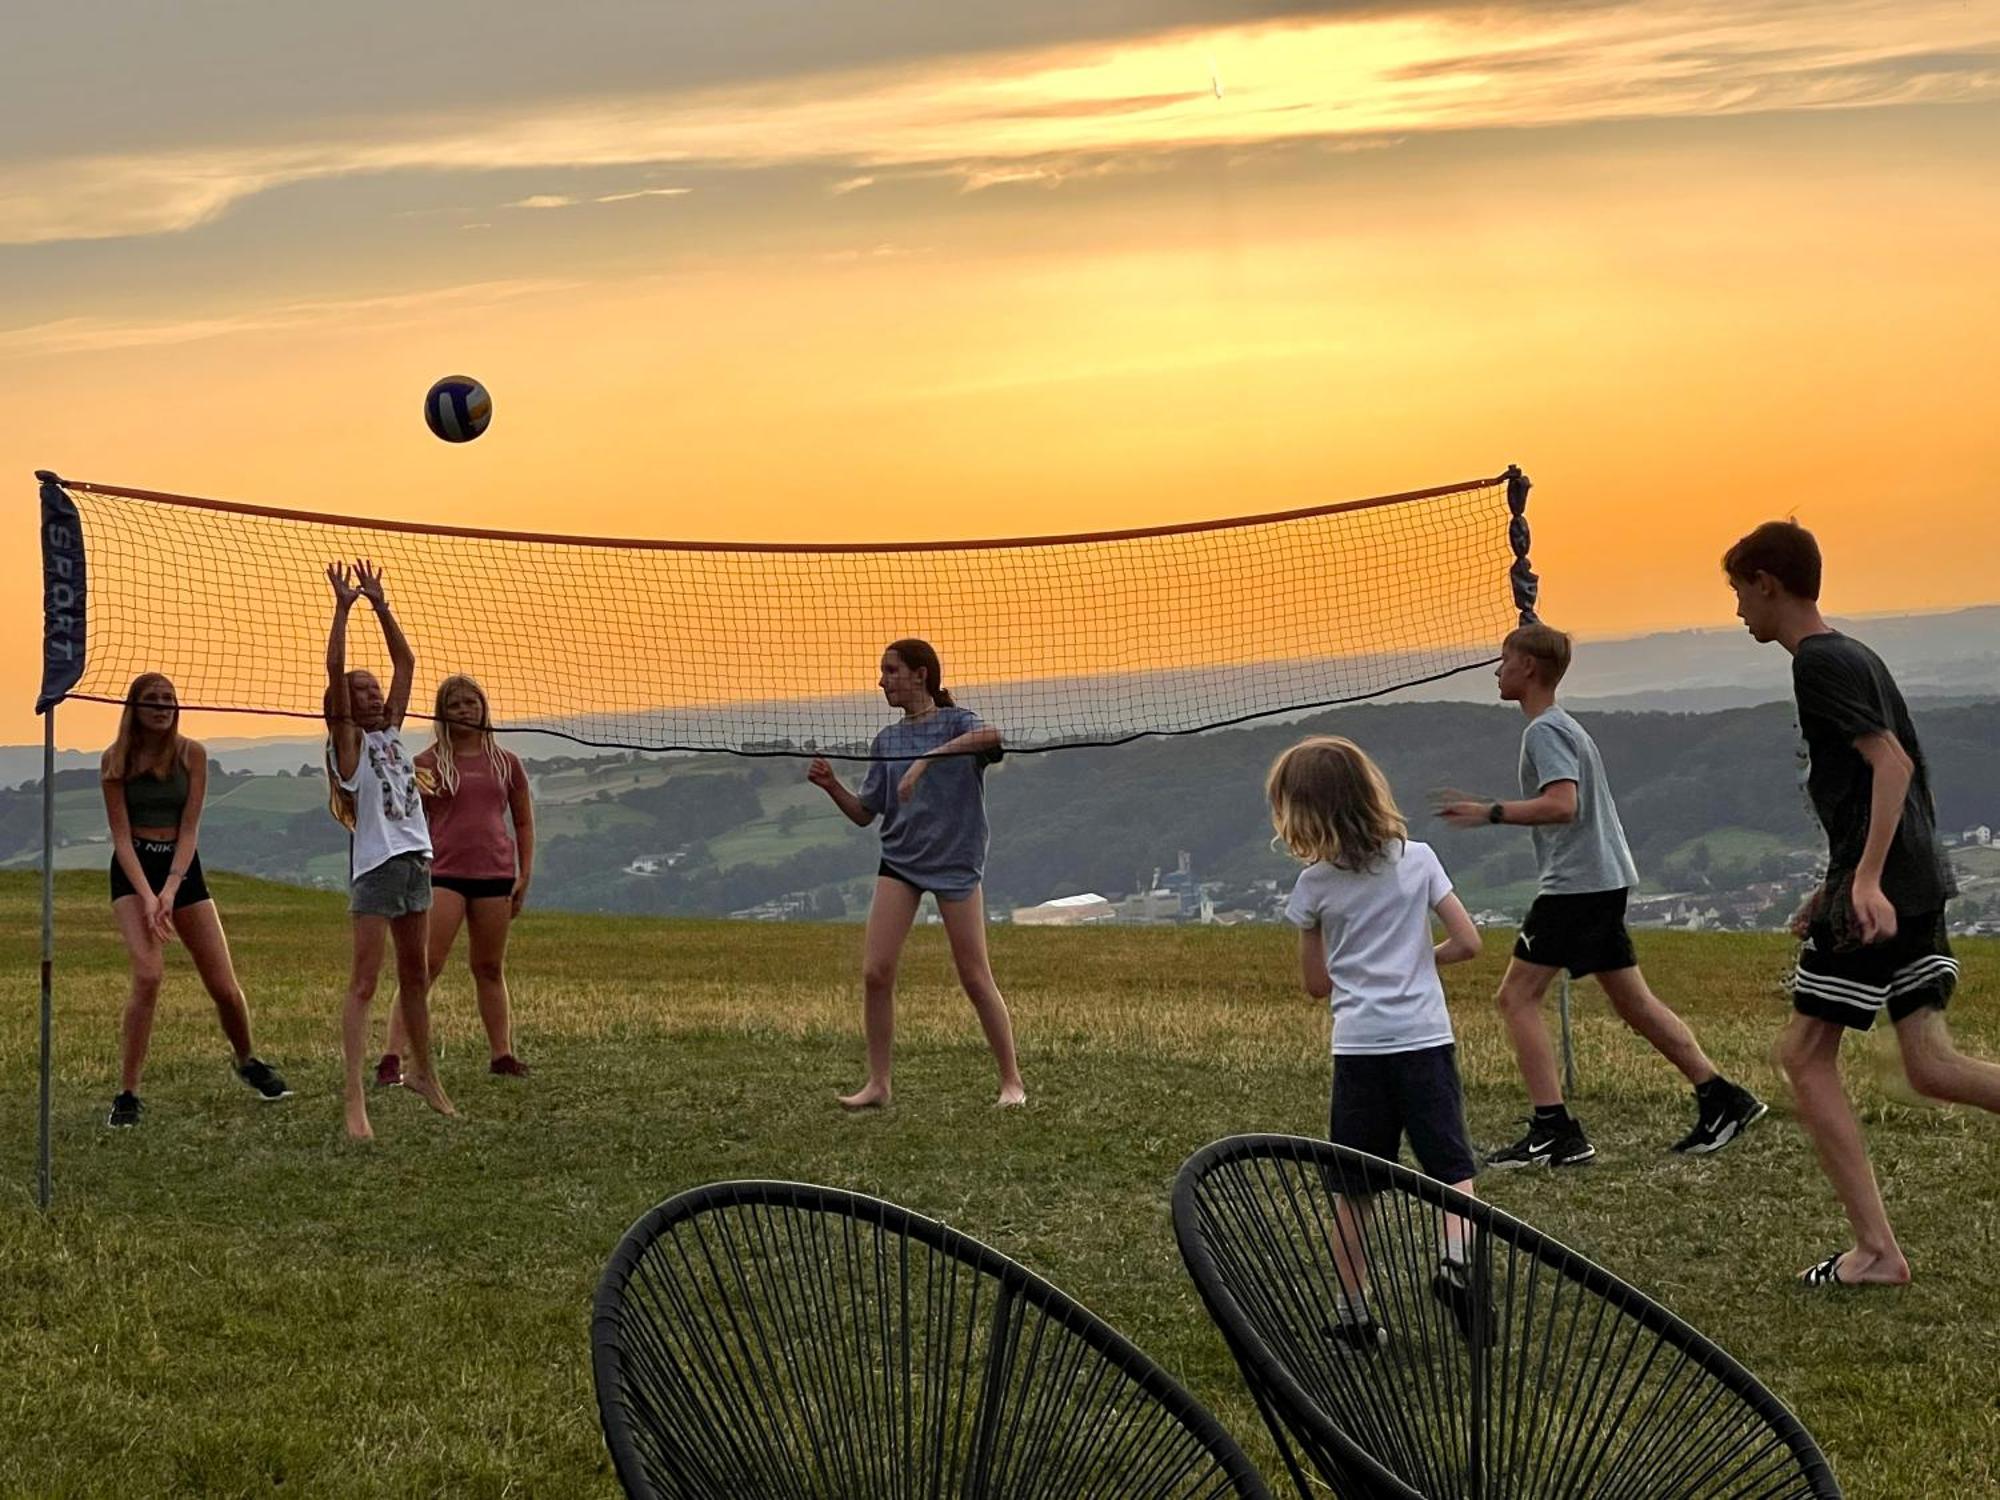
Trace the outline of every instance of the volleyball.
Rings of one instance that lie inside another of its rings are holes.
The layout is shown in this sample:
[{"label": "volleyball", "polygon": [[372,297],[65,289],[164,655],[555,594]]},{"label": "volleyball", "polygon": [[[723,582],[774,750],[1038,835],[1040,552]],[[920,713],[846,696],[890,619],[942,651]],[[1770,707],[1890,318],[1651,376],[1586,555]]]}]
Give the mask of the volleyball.
[{"label": "volleyball", "polygon": [[425,417],[430,430],[440,439],[454,443],[468,442],[482,434],[489,424],[491,416],[491,397],[478,381],[462,375],[451,375],[438,380],[429,390],[425,403]]}]

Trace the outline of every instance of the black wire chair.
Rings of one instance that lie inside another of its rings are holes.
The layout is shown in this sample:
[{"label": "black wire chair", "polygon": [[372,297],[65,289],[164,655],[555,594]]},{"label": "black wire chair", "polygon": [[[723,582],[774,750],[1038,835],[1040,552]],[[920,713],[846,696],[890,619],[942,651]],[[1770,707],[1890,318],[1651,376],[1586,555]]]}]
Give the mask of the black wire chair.
[{"label": "black wire chair", "polygon": [[1177,1174],[1172,1213],[1182,1258],[1241,1369],[1301,1495],[1317,1494],[1305,1467],[1345,1500],[1555,1500],[1831,1500],[1841,1493],[1824,1456],[1798,1420],[1740,1364],[1696,1330],[1618,1278],[1507,1214],[1401,1166],[1315,1139],[1248,1134],[1219,1141],[1192,1155]]},{"label": "black wire chair", "polygon": [[877,1198],[803,1183],[744,1181],[702,1186],[661,1203],[630,1228],[608,1264],[596,1294],[591,1339],[599,1412],[618,1476],[628,1496],[704,1500],[946,1500],[1112,1497],[1154,1500],[1269,1500],[1269,1493],[1235,1442],[1182,1388],[1114,1330],[1042,1279],[971,1237]]}]

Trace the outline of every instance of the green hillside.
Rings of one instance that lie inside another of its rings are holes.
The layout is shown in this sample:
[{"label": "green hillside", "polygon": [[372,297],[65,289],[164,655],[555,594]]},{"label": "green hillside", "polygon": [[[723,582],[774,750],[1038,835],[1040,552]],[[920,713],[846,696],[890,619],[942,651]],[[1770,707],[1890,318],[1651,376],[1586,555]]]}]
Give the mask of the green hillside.
[{"label": "green hillside", "polygon": [[[1177,1259],[1166,1207],[1174,1169],[1200,1143],[1244,1128],[1322,1132],[1328,1071],[1323,1011],[1295,992],[1291,944],[1271,928],[996,930],[993,961],[1016,1019],[1031,1107],[996,1115],[990,1065],[936,929],[916,932],[902,972],[896,1108],[878,1117],[843,1116],[831,1095],[859,1081],[858,936],[851,927],[619,919],[532,911],[518,924],[510,964],[526,1081],[488,1077],[461,951],[436,1000],[446,1077],[464,1117],[444,1122],[401,1093],[375,1096],[375,1146],[341,1142],[336,1017],[349,940],[339,897],[221,875],[214,881],[265,1052],[288,1072],[299,1097],[265,1107],[229,1076],[213,1013],[173,953],[136,1132],[104,1130],[126,972],[94,875],[60,879],[55,1209],[45,1220],[31,1206],[35,1101],[35,880],[0,875],[0,1495],[78,1499],[280,1494],[330,1500],[615,1496],[595,1418],[587,1349],[590,1292],[617,1236],[647,1207],[680,1188],[736,1175],[802,1178],[884,1194],[990,1241],[1081,1298],[1185,1382],[1282,1482],[1253,1406]],[[1904,1500],[1997,1493],[1992,1396],[2000,1387],[2000,1295],[1982,1250],[2000,1239],[1993,1175],[2000,1120],[1905,1107],[1882,1094],[1858,1044],[1849,1074],[1916,1282],[1898,1293],[1808,1294],[1789,1275],[1843,1243],[1844,1227],[1767,1061],[1790,946],[1775,936],[1641,933],[1641,961],[1721,1063],[1773,1100],[1772,1117],[1717,1158],[1691,1162],[1664,1151],[1688,1118],[1680,1083],[1588,994],[1578,995],[1579,1111],[1602,1150],[1596,1165],[1557,1177],[1486,1175],[1480,1190],[1664,1300],[1764,1378],[1821,1439],[1849,1495]],[[1523,1104],[1489,999],[1507,945],[1494,933],[1481,960],[1447,975],[1476,1142],[1509,1139]],[[2000,943],[1968,941],[1953,1023],[1967,1050],[2000,1058]]]}]

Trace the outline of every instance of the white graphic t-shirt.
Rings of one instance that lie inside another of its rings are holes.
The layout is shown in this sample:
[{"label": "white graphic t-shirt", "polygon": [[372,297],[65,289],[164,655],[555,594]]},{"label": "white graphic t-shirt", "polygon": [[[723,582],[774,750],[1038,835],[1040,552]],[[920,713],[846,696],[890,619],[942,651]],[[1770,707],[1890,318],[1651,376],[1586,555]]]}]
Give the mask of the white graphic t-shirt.
[{"label": "white graphic t-shirt", "polygon": [[356,879],[399,855],[413,852],[429,856],[432,848],[412,760],[405,753],[396,729],[364,730],[353,776],[339,783],[353,798],[355,817],[351,848],[351,879]]}]

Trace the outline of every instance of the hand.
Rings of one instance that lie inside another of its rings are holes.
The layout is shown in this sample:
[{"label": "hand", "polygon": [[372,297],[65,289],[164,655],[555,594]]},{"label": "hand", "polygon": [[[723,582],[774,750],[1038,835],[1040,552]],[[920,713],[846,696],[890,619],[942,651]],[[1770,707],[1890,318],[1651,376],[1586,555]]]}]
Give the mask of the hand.
[{"label": "hand", "polygon": [[347,565],[337,562],[329,565],[326,569],[326,575],[333,589],[337,604],[342,607],[349,607],[359,595],[360,591],[353,583]]},{"label": "hand", "polygon": [[899,780],[897,790],[899,803],[908,803],[914,795],[917,785],[928,765],[928,761],[922,757],[913,762],[909,768]]},{"label": "hand", "polygon": [[1806,897],[1788,923],[1790,933],[1801,940],[1806,937],[1811,924],[1817,917],[1823,904],[1824,893],[1822,888],[1815,887]]},{"label": "hand", "polygon": [[511,892],[510,919],[518,917],[528,896],[531,882],[525,874],[518,877]]},{"label": "hand", "polygon": [[830,793],[840,784],[829,762],[824,757],[816,757],[810,762],[806,775],[811,784]]},{"label": "hand", "polygon": [[1432,793],[1433,808],[1437,816],[1454,827],[1468,828],[1490,823],[1491,802],[1473,797],[1457,789],[1447,788]]},{"label": "hand", "polygon": [[171,941],[171,894],[163,900],[161,894],[142,889],[139,893],[142,904],[142,929],[161,943]]},{"label": "hand", "polygon": [[1877,882],[1863,883],[1857,876],[1852,887],[1853,906],[1862,944],[1871,945],[1888,941],[1896,936],[1898,925],[1895,909]]},{"label": "hand", "polygon": [[367,560],[357,560],[355,564],[358,592],[369,600],[374,607],[381,608],[386,604],[383,588],[383,574]]}]

